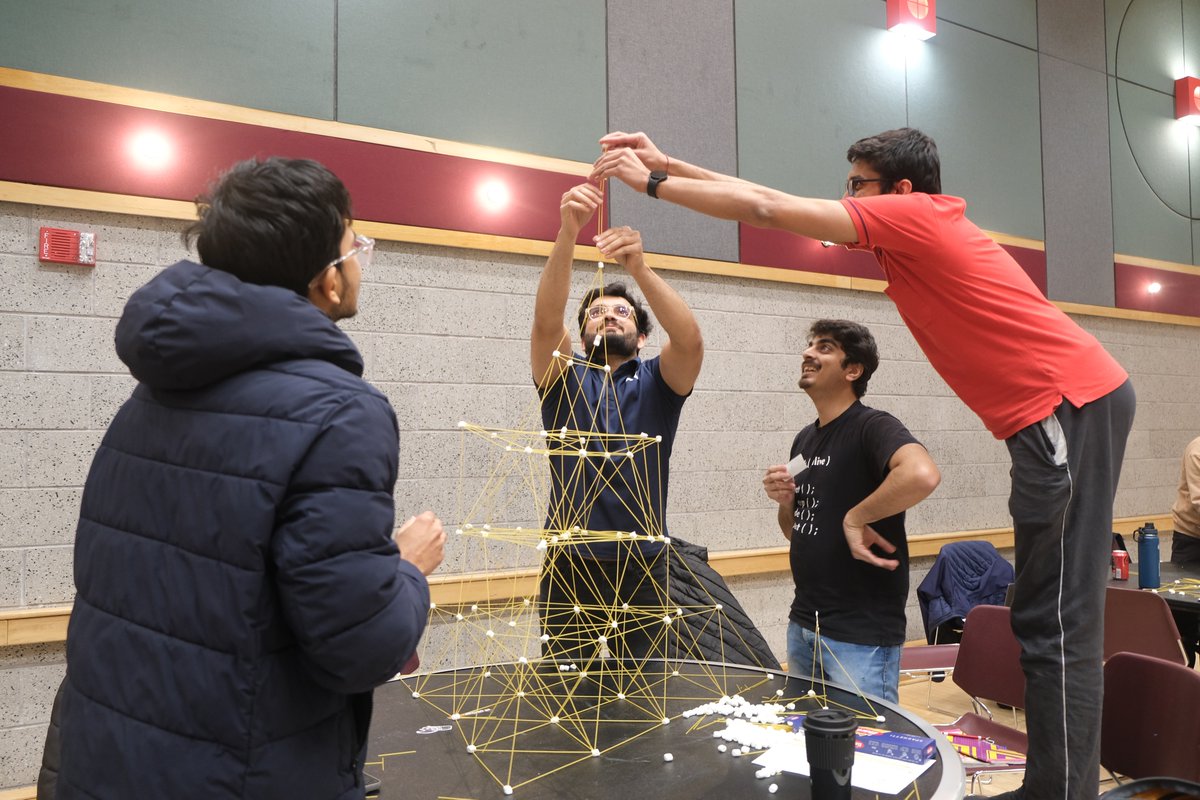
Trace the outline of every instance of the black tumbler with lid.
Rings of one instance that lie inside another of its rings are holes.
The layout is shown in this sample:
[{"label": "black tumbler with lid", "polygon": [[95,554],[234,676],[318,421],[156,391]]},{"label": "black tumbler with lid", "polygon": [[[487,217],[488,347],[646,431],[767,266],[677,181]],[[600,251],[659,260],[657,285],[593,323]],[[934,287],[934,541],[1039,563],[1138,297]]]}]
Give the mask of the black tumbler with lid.
[{"label": "black tumbler with lid", "polygon": [[851,793],[851,769],[854,759],[857,722],[854,716],[844,711],[833,709],[822,709],[807,714],[804,721],[805,741],[810,770],[813,800],[849,800]]}]

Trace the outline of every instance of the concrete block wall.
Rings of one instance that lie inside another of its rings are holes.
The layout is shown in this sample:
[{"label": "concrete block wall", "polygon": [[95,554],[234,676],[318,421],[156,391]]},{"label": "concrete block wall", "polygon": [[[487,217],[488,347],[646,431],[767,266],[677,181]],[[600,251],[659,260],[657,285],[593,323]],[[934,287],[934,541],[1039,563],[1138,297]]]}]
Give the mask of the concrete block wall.
[{"label": "concrete block wall", "polygon": [[[900,417],[928,447],[943,470],[943,485],[910,515],[909,531],[919,533],[1007,526],[1007,455],[929,367],[885,295],[679,272],[664,272],[701,319],[707,347],[706,365],[683,415],[675,452],[668,519],[673,534],[719,551],[780,545],[784,542],[759,482],[766,465],[785,461],[793,433],[813,418],[811,406],[795,385],[806,328],[817,317],[846,317],[871,326],[884,359],[865,400]],[[112,328],[128,295],[165,265],[183,256],[182,222],[0,203],[0,273],[9,289],[0,300],[0,609],[68,603],[72,598],[72,540],[80,493],[95,445],[134,384],[112,352]],[[480,490],[487,470],[460,460],[459,419],[509,428],[538,419],[528,360],[527,337],[541,260],[535,257],[381,242],[362,289],[360,315],[344,325],[366,357],[367,376],[393,400],[401,427],[401,471],[395,494],[398,517],[432,507],[450,523],[463,517]],[[1172,501],[1181,450],[1200,427],[1200,377],[1194,374],[1194,353],[1200,351],[1200,328],[1081,316],[1080,323],[1103,340],[1132,374],[1141,401],[1115,512],[1120,516],[1163,513]],[[0,648],[0,787],[33,782],[50,705],[64,666],[62,645]],[[737,578],[729,582],[781,657],[791,577],[780,574]],[[33,253],[40,225],[83,227],[98,234],[98,265],[91,269],[39,265]],[[472,557],[454,542],[444,571],[473,569]],[[593,281],[594,266],[578,264],[571,305]],[[910,639],[921,636],[915,605],[910,608]],[[928,565],[918,561],[911,577],[915,587]],[[662,343],[656,333],[648,353]],[[531,553],[515,562],[535,563]]]}]

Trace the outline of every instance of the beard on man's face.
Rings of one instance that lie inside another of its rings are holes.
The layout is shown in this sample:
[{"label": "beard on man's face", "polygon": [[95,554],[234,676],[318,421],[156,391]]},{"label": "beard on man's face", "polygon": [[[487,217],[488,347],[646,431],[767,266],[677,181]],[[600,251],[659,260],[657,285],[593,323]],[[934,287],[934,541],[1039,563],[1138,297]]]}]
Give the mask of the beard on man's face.
[{"label": "beard on man's face", "polygon": [[598,345],[594,333],[584,341],[584,349],[589,361],[603,359],[611,355],[623,358],[631,358],[637,354],[637,341],[638,335],[636,331],[625,334],[615,331],[611,331],[602,334]]}]

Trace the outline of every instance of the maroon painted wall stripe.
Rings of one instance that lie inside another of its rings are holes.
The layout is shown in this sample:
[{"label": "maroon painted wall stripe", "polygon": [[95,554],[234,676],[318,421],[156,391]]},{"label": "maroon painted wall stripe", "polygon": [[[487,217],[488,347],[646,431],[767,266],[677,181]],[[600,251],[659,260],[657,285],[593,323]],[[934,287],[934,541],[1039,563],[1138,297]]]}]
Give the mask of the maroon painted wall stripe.
[{"label": "maroon painted wall stripe", "polygon": [[[356,216],[362,220],[553,241],[558,227],[560,194],[583,179],[578,176],[243,123],[211,119],[0,86],[0,180],[187,201],[194,199],[221,171],[242,158],[276,156],[311,158],[324,163],[344,181],[353,195]],[[172,142],[177,154],[172,167],[159,171],[139,168],[128,153],[129,139],[147,128],[158,132]],[[480,184],[493,179],[508,185],[512,200],[504,211],[488,213],[475,198]],[[581,233],[580,241],[590,244],[594,229]]]},{"label": "maroon painted wall stripe", "polygon": [[[420,227],[552,241],[558,228],[558,204],[561,194],[581,180],[580,176],[269,127],[138,108],[107,102],[0,86],[0,180],[128,195],[191,201],[226,167],[244,158],[276,155],[317,159],[337,173],[351,190],[358,219]],[[838,247],[827,248],[802,236],[740,225],[740,261],[746,264],[881,280],[884,276],[871,255]],[[1116,262],[1114,266],[1117,308],[1200,317],[1200,275]],[[171,140],[177,154],[170,167],[156,171],[138,167],[127,150],[130,138],[148,128]],[[1043,291],[1047,291],[1045,252],[1006,244],[1006,248]],[[503,183],[512,195],[507,207],[489,212],[476,198],[480,186],[489,180]],[[590,245],[594,229],[587,225],[577,241]],[[1158,295],[1145,291],[1151,280],[1163,285]]]},{"label": "maroon painted wall stripe", "polygon": [[[1114,263],[1117,307],[1152,312],[1192,316],[1200,316],[1200,275],[1118,262]],[[1161,284],[1161,291],[1152,294],[1148,290],[1149,285],[1154,282]]]},{"label": "maroon painted wall stripe", "polygon": [[[778,230],[757,228],[743,223],[740,227],[740,259],[742,263],[870,279],[885,280],[884,275],[873,255],[865,251],[852,251],[842,247],[824,247],[817,241]],[[1031,278],[1042,292],[1046,293],[1046,262],[1044,252],[1038,249],[1002,244]]]}]

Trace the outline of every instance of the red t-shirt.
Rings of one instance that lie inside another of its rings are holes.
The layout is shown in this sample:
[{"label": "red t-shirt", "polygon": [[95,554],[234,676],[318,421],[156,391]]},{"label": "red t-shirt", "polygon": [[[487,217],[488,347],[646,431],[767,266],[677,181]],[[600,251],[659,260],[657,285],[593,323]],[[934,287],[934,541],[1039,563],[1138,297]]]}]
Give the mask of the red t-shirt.
[{"label": "red t-shirt", "polygon": [[953,196],[912,193],[842,199],[859,236],[853,247],[873,251],[888,281],[886,292],[933,367],[997,439],[1004,439],[1051,414],[1064,398],[1077,407],[1100,398],[1120,386],[1129,377],[1098,341],[1047,300],[1017,263],[988,236],[964,216],[965,200]]}]

